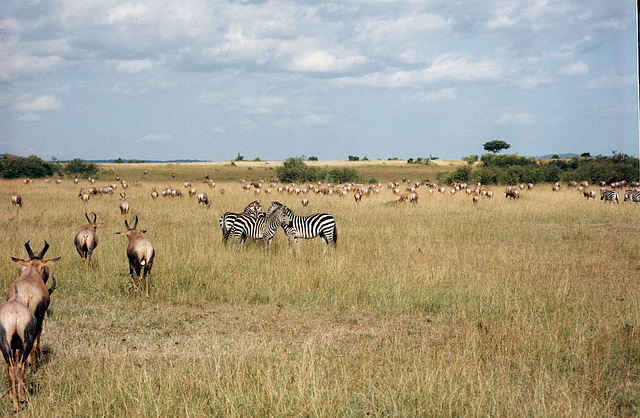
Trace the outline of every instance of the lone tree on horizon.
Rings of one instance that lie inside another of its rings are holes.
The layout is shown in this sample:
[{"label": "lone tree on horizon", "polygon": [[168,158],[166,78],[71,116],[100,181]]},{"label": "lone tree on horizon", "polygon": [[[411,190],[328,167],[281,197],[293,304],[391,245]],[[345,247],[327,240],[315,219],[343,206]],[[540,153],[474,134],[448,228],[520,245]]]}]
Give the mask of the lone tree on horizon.
[{"label": "lone tree on horizon", "polygon": [[499,152],[504,149],[508,149],[510,148],[510,144],[506,143],[507,142],[496,140],[492,141],[490,141],[483,144],[484,149],[495,154]]}]

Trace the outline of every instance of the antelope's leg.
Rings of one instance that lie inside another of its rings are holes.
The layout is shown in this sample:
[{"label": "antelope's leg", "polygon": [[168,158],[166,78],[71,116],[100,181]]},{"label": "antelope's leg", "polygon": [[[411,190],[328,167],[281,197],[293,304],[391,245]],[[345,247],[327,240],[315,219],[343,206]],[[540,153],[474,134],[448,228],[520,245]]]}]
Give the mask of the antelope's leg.
[{"label": "antelope's leg", "polygon": [[13,360],[10,356],[10,360],[7,366],[8,373],[9,377],[10,387],[10,395],[12,400],[14,411],[19,411],[19,405],[17,399],[16,391],[15,378],[13,364]]}]

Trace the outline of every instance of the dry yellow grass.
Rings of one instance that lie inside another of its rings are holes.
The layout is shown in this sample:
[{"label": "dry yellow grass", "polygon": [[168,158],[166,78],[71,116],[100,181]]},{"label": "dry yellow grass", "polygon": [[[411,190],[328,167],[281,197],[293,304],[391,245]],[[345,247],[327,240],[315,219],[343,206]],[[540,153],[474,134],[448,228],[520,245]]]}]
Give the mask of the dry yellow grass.
[{"label": "dry yellow grass", "polygon": [[[79,188],[66,179],[60,186],[38,180],[26,187],[19,181],[0,181],[0,197],[6,206],[1,219],[5,260],[0,267],[5,288],[17,272],[8,256],[23,256],[26,239],[39,248],[45,238],[51,245],[48,256],[64,256],[53,269],[59,283],[43,333],[44,352],[39,370],[26,376],[30,391],[24,415],[33,416],[436,416],[626,416],[638,414],[640,386],[640,260],[640,207],[630,204],[606,205],[599,201],[586,202],[575,189],[552,193],[549,185],[539,185],[516,201],[505,199],[501,187],[494,187],[497,196],[473,206],[468,195],[429,194],[421,187],[419,204],[396,206],[387,188],[357,205],[351,197],[309,195],[310,206],[303,209],[298,196],[284,194],[260,195],[264,205],[278,199],[298,213],[331,212],[337,219],[339,231],[338,249],[323,255],[320,240],[304,241],[291,253],[280,231],[270,252],[255,244],[238,250],[222,246],[218,218],[226,210],[238,211],[256,197],[231,178],[259,179],[273,172],[270,166],[250,170],[237,166],[150,165],[148,179],[139,174],[142,166],[116,167],[131,186],[127,192],[132,209],[158,251],[149,300],[131,291],[125,254],[126,240],[114,233],[124,227],[116,196],[94,197],[86,204],[76,197]],[[98,212],[100,242],[91,271],[84,269],[73,246],[73,236],[84,223],[84,210]],[[190,197],[150,199],[150,187],[181,186],[186,179],[211,196],[212,207],[206,210]],[[405,167],[371,166],[370,172],[382,181],[402,177]],[[20,190],[26,202],[21,210],[11,207],[9,195]],[[432,176],[434,167],[408,168],[409,176]],[[218,183],[212,191],[200,182],[205,171]],[[8,414],[11,403],[4,397],[0,410]],[[112,173],[98,184],[111,182]]]}]

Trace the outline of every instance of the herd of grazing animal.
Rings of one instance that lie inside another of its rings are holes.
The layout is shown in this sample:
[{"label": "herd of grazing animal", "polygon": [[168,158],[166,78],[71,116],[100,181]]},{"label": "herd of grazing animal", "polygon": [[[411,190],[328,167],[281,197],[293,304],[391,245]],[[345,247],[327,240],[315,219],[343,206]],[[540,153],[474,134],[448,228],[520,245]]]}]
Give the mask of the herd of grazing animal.
[{"label": "herd of grazing animal", "polygon": [[[28,255],[27,259],[11,258],[19,266],[18,277],[9,285],[5,303],[0,306],[0,348],[6,363],[10,386],[9,391],[14,410],[22,408],[25,401],[24,373],[26,365],[36,368],[36,354],[40,349],[40,338],[46,313],[51,301],[51,295],[56,288],[56,277],[51,275],[50,287],[46,287],[50,276],[49,268],[61,258],[43,259],[49,246],[47,242],[39,253],[33,253],[28,241],[24,244]],[[291,247],[298,246],[299,239],[322,238],[324,250],[337,245],[338,233],[335,217],[326,213],[317,213],[307,216],[296,215],[290,208],[275,200],[265,212],[258,199],[248,204],[242,212],[225,212],[219,220],[224,243],[243,244],[248,237],[263,242],[267,248],[281,227]],[[307,195],[330,196],[352,196],[357,205],[365,198],[381,192],[382,184],[367,185],[351,183],[339,184],[294,184],[278,186],[273,178],[270,183],[241,181],[243,190],[253,190],[254,194],[277,192],[301,196],[301,204],[305,207],[310,204]],[[126,255],[128,260],[131,283],[135,292],[142,292],[143,282],[145,295],[149,296],[149,281],[155,258],[155,250],[149,239],[145,236],[146,230],[138,229],[138,218],[136,214],[132,226],[124,219],[126,229],[115,233],[127,237]],[[490,198],[495,194],[487,186],[452,183],[449,189],[429,181],[415,182],[403,179],[402,192],[400,182],[388,182],[397,204],[407,202],[418,205],[418,187],[425,187],[428,195],[436,192],[454,195],[457,191],[471,196],[473,204],[478,204],[483,196]],[[98,245],[97,229],[105,224],[97,221],[97,213],[85,213],[86,223],[73,238],[76,250],[87,267],[91,267],[91,258]],[[610,203],[619,203],[621,191],[626,187],[626,181],[608,185],[599,183],[601,200]],[[115,194],[116,183],[105,186],[81,188],[77,196],[85,202],[95,195]],[[209,208],[212,202],[206,192],[198,192],[191,183],[185,183],[189,196],[196,196],[199,203]],[[520,199],[520,190],[533,189],[534,184],[522,184],[505,188],[505,198]],[[181,191],[170,186],[160,191],[154,187],[151,191],[151,197],[182,197]],[[577,187],[586,199],[596,199],[596,192],[588,189],[589,183],[569,182],[568,188]],[[639,185],[635,182],[624,193],[624,201],[640,203]],[[130,213],[130,205],[125,192],[120,194],[119,209],[122,216]],[[11,204],[19,210],[23,204],[22,194],[15,193],[11,195]],[[204,182],[211,190],[217,185],[207,177]],[[128,184],[122,179],[119,186],[127,190]],[[560,190],[560,183],[555,183],[552,188],[554,192]],[[224,195],[225,189],[218,188],[219,194]],[[24,180],[25,186],[33,182]]]}]

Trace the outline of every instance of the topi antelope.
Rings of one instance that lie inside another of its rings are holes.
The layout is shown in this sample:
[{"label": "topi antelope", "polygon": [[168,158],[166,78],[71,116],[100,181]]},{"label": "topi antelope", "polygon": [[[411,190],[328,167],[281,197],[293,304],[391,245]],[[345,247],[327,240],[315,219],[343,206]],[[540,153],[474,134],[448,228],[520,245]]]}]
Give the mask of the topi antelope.
[{"label": "topi antelope", "polygon": [[13,404],[14,411],[18,411],[24,402],[24,369],[28,358],[32,351],[36,339],[37,319],[19,297],[18,289],[15,289],[12,297],[5,302],[0,308],[0,349],[7,365],[10,387],[10,394]]},{"label": "topi antelope", "polygon": [[[131,279],[133,286],[136,291],[140,290],[142,280],[141,271],[143,271],[143,275],[145,279],[146,287],[146,295],[149,296],[149,277],[154,262],[155,252],[151,243],[143,234],[146,233],[146,230],[137,230],[138,220],[137,214],[132,228],[126,219],[124,222],[127,230],[115,233],[127,236],[129,239],[127,250],[127,255],[129,262],[129,267]],[[137,284],[133,276],[134,270],[137,277]]]},{"label": "topi antelope", "polygon": [[43,276],[44,270],[58,261],[60,257],[44,261],[39,258],[33,258],[26,260],[11,257],[13,261],[20,265],[21,269],[18,279],[14,280],[10,287],[7,296],[7,300],[11,300],[17,293],[19,298],[36,318],[36,349],[29,355],[29,362],[35,369],[35,351],[38,351],[40,346],[40,336],[45,315],[50,303],[50,296],[56,287],[56,283],[55,276],[53,276],[51,288],[47,289]]},{"label": "topi antelope", "polygon": [[154,200],[155,199],[159,196],[159,194],[156,188],[154,187],[153,187],[151,192],[151,196]]},{"label": "topi antelope", "polygon": [[200,193],[197,195],[198,203],[200,203],[207,206],[208,207],[210,207],[210,203],[208,197],[209,196],[205,193]]},{"label": "topi antelope", "polygon": [[130,208],[129,205],[128,201],[126,199],[126,193],[120,193],[121,201],[120,199],[119,207],[121,214],[126,214],[128,213]]},{"label": "topi antelope", "polygon": [[88,222],[76,235],[74,239],[74,244],[83,261],[84,259],[89,265],[92,253],[98,245],[98,237],[96,233],[96,228],[103,225],[103,223],[96,223],[97,215],[93,211],[93,221],[91,221],[87,213],[84,214]]},{"label": "topi antelope", "polygon": [[82,199],[84,201],[88,201],[90,197],[90,195],[89,193],[84,191],[84,188],[81,188],[78,194],[78,197]]},{"label": "topi antelope", "polygon": [[11,197],[11,202],[13,206],[17,206],[22,207],[22,196],[19,194],[13,194]]}]

